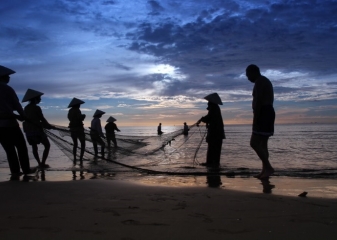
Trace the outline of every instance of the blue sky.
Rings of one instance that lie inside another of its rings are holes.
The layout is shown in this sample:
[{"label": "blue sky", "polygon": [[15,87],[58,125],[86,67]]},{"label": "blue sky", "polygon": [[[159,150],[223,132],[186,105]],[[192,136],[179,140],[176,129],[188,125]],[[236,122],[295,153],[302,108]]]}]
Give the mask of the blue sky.
[{"label": "blue sky", "polygon": [[221,107],[225,124],[242,123],[251,123],[252,115],[251,104],[253,84],[245,78],[245,68],[252,63],[257,64],[263,74],[271,80],[274,86],[276,117],[276,123],[301,123],[306,122],[337,123],[337,17],[337,1],[316,1],[216,0],[165,0],[159,1],[123,0],[12,0],[1,1],[0,64],[14,69],[17,73],[12,75],[10,84],[16,91],[20,99],[28,88],[44,92],[41,105],[46,118],[52,123],[67,125],[67,105],[74,96],[85,101],[81,108],[83,113],[88,114],[84,125],[89,126],[94,110],[99,109],[108,112],[102,118],[103,123],[110,116],[115,116],[118,125],[156,125],[161,122],[165,125],[181,124],[186,121],[190,125],[207,113],[204,96],[215,91],[220,95],[224,103]]}]

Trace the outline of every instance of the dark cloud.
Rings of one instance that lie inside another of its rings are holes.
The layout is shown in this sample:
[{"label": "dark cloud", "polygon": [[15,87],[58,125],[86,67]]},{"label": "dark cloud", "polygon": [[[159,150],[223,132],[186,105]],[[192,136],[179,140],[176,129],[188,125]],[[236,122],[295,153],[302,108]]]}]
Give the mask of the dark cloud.
[{"label": "dark cloud", "polygon": [[160,4],[158,1],[156,1],[150,0],[152,1],[148,1],[148,6],[149,4],[151,11],[150,9],[149,15],[159,15],[164,9]]}]

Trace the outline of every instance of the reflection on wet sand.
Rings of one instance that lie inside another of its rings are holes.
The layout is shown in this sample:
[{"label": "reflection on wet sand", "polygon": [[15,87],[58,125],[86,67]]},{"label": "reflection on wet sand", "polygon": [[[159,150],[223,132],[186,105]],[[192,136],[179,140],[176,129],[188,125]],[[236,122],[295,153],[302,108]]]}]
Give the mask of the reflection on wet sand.
[{"label": "reflection on wet sand", "polygon": [[272,189],[275,188],[275,185],[271,184],[269,180],[269,178],[267,179],[260,179],[261,183],[263,187],[263,193],[268,193],[266,194],[272,193]]}]

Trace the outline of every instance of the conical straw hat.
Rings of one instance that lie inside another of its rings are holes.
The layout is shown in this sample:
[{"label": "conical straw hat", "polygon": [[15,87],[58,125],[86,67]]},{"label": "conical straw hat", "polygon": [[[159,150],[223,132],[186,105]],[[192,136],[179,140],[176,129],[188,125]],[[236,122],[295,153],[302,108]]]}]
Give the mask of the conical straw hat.
[{"label": "conical straw hat", "polygon": [[210,94],[203,98],[206,99],[208,101],[216,104],[223,105],[222,101],[218,94],[217,93],[214,93]]},{"label": "conical straw hat", "polygon": [[107,120],[106,122],[115,122],[117,120],[115,118],[110,116]]},{"label": "conical straw hat", "polygon": [[93,117],[105,114],[106,113],[102,111],[97,109],[94,114]]},{"label": "conical straw hat", "polygon": [[26,102],[30,100],[43,95],[44,93],[31,89],[28,89],[25,94],[22,100],[22,102]]},{"label": "conical straw hat", "polygon": [[75,98],[74,97],[70,103],[69,102],[68,108],[72,107],[76,105],[85,103],[85,102],[79,99]]},{"label": "conical straw hat", "polygon": [[13,70],[6,67],[0,65],[0,76],[3,76],[10,75],[15,73],[15,71],[13,71]]}]

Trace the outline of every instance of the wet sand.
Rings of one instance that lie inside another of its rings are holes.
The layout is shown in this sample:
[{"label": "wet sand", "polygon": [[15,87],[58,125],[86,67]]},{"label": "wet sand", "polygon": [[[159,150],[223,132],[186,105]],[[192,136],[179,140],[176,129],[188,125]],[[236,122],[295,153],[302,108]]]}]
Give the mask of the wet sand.
[{"label": "wet sand", "polygon": [[[222,185],[218,187],[207,187],[207,177],[198,179],[185,177],[143,176],[120,179],[116,176],[93,176],[77,174],[74,181],[11,181],[0,182],[1,197],[0,202],[0,239],[118,239],[125,240],[148,239],[284,239],[334,239],[337,235],[337,215],[336,180],[276,178],[270,178],[268,194],[262,183],[256,179],[232,178],[221,178]],[[307,197],[297,197],[303,190],[308,192]]]}]

